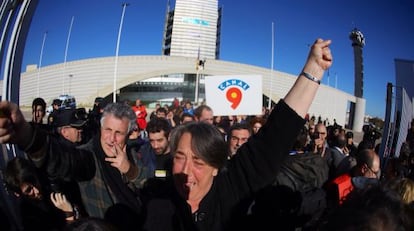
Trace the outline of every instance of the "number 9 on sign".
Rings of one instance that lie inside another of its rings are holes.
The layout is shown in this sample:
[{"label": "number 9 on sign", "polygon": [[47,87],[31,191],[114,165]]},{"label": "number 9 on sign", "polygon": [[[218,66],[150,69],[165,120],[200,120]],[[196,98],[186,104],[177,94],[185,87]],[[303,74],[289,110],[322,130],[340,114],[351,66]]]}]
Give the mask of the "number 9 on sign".
[{"label": "number 9 on sign", "polygon": [[242,93],[239,88],[234,87],[227,89],[226,96],[227,100],[231,103],[231,108],[236,109],[240,103],[242,99]]}]

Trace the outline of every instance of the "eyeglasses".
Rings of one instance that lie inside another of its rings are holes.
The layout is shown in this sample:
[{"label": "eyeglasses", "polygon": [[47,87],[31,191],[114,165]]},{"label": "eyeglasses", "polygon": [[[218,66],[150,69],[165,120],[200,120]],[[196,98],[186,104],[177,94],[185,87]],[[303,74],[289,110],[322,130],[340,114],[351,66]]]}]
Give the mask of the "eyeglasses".
[{"label": "eyeglasses", "polygon": [[316,131],[313,133],[313,137],[319,138],[320,135],[324,135],[322,136],[326,135],[326,132],[320,132]]},{"label": "eyeglasses", "polygon": [[375,175],[377,179],[379,179],[381,174],[381,170],[380,169],[377,171],[373,171],[373,169],[366,164],[366,167]]},{"label": "eyeglasses", "polygon": [[28,195],[30,195],[33,190],[34,186],[32,185],[28,185],[28,187],[23,190],[23,194]]},{"label": "eyeglasses", "polygon": [[66,126],[61,127],[64,128],[73,128],[77,130],[81,130],[84,128],[80,127]]}]

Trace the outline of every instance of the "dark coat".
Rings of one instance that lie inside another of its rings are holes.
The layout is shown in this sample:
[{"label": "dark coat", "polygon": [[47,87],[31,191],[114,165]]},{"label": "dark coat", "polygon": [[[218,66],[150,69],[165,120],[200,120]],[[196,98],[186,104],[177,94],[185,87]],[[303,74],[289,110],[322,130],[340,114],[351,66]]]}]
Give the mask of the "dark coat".
[{"label": "dark coat", "polygon": [[35,200],[31,199],[23,198],[21,202],[21,213],[23,226],[24,230],[31,230],[38,231],[36,230],[55,231],[61,230],[66,226],[66,221],[63,213],[53,205],[49,198],[48,199],[49,195],[43,195],[47,198],[40,200]]},{"label": "dark coat", "polygon": [[245,201],[249,201],[256,192],[273,181],[276,174],[279,170],[281,164],[287,156],[299,131],[304,124],[304,120],[299,116],[281,100],[274,109],[267,122],[259,131],[259,133],[251,137],[248,142],[241,146],[237,153],[228,163],[225,169],[222,169],[216,177],[210,190],[200,203],[198,211],[192,214],[190,207],[183,198],[179,197],[170,180],[166,180],[159,190],[147,192],[146,205],[147,216],[144,230],[222,230],[232,230],[246,211],[242,209]]},{"label": "dark coat", "polygon": [[[105,213],[108,208],[122,202],[132,207],[132,203],[126,203],[127,200],[133,198],[139,205],[139,197],[137,201],[135,190],[140,179],[139,177],[130,181],[119,172],[120,171],[104,161],[105,155],[100,144],[99,133],[87,143],[79,146],[71,145],[55,136],[44,134],[42,130],[38,130],[36,134],[36,141],[34,145],[38,147],[37,142],[47,145],[48,149],[39,159],[32,159],[38,167],[46,167],[49,178],[67,181],[74,181],[78,183],[82,201],[86,211],[90,216],[103,218]],[[133,162],[134,160],[131,155],[127,155],[133,164],[139,164]],[[137,212],[142,208],[134,205]]]}]

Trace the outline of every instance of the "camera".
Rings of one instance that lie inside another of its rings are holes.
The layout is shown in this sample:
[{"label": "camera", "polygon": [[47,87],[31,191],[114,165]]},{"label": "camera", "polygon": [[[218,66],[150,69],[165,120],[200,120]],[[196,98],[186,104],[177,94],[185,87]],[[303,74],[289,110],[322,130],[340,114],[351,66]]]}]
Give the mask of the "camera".
[{"label": "camera", "polygon": [[376,127],[370,124],[366,124],[368,125],[364,125],[362,130],[363,130],[364,133],[363,140],[367,140],[372,142],[373,143],[382,136],[380,131],[379,131],[375,128]]},{"label": "camera", "polygon": [[310,138],[313,140],[318,139],[320,134],[318,133],[320,132],[315,132],[311,134]]}]

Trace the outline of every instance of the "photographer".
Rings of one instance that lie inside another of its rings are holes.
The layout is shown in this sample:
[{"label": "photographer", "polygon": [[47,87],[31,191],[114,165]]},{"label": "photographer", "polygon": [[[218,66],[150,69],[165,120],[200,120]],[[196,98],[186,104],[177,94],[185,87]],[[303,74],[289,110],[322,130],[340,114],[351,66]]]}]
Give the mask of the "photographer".
[{"label": "photographer", "polygon": [[348,154],[353,157],[355,157],[357,152],[357,147],[354,143],[354,138],[353,140],[354,135],[353,132],[349,131],[345,133],[345,136],[347,141],[346,145],[346,149]]},{"label": "photographer", "polygon": [[377,130],[375,126],[371,124],[366,124],[365,126],[364,124],[362,131],[363,129],[364,134],[362,139],[370,142],[374,145],[375,148],[376,139],[377,141],[380,137],[381,139],[381,133],[378,131]]},{"label": "photographer", "polygon": [[327,139],[327,130],[326,126],[322,123],[318,123],[315,127],[315,130],[311,137],[310,143],[308,144],[307,149],[310,152],[316,153],[320,155],[325,158],[329,157],[330,153],[329,146],[326,139]]}]

